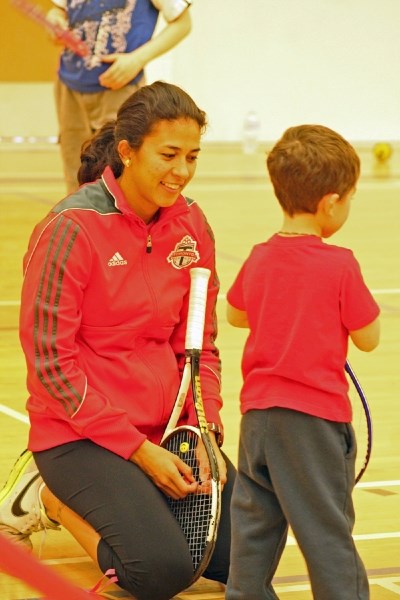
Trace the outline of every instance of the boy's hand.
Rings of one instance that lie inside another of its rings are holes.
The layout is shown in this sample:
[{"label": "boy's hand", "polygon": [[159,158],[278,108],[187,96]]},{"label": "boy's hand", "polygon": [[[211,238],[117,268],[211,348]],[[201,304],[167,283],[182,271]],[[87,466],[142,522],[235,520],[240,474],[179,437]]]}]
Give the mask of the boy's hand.
[{"label": "boy's hand", "polygon": [[106,55],[101,58],[102,62],[109,63],[112,65],[98,78],[101,85],[107,88],[115,90],[119,89],[127,85],[144,67],[144,63],[140,58],[140,53],[137,51],[129,53],[119,53]]},{"label": "boy's hand", "polygon": [[[58,27],[64,30],[68,29],[68,21],[66,16],[66,12],[60,8],[54,7],[47,12],[46,17],[50,24]],[[49,29],[49,36],[56,44],[63,45],[63,42],[53,33]]]}]

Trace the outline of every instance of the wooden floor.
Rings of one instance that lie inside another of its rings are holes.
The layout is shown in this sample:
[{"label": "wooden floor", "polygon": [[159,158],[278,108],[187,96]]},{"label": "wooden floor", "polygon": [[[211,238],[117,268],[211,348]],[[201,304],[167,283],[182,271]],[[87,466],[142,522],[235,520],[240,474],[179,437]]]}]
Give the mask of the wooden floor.
[{"label": "wooden floor", "polygon": [[[373,455],[367,472],[354,494],[357,516],[355,539],[368,571],[372,600],[394,600],[400,596],[400,427],[399,409],[400,389],[399,359],[400,354],[400,179],[382,177],[361,179],[348,222],[332,241],[352,248],[362,266],[365,278],[382,309],[382,340],[380,346],[372,355],[350,350],[350,359],[368,395],[374,418],[374,440]],[[226,430],[225,451],[236,462],[239,420],[238,397],[241,383],[240,358],[245,332],[228,327],[225,318],[225,292],[253,244],[264,239],[280,227],[280,214],[265,175],[261,159],[247,175],[242,156],[227,156],[219,172],[210,159],[207,167],[186,191],[203,206],[216,235],[218,267],[221,281],[221,296],[219,304],[219,342],[223,363],[224,418]],[[0,184],[0,333],[0,486],[5,479],[18,454],[26,445],[28,425],[24,406],[26,398],[24,360],[19,346],[17,327],[22,258],[32,227],[64,193],[61,179],[33,180],[7,177]],[[89,589],[102,575],[66,531],[56,532],[50,531],[44,541],[40,533],[33,536],[35,555],[41,554],[41,560],[80,587]],[[276,590],[281,600],[311,600],[311,595],[305,565],[294,539],[290,537],[275,579]],[[38,592],[3,573],[0,577],[0,600],[30,600],[38,596]],[[222,600],[225,594],[219,585],[202,580],[179,596],[174,600]],[[107,590],[108,598],[129,598],[114,584]],[[13,163],[15,171],[19,162],[17,158]]]}]

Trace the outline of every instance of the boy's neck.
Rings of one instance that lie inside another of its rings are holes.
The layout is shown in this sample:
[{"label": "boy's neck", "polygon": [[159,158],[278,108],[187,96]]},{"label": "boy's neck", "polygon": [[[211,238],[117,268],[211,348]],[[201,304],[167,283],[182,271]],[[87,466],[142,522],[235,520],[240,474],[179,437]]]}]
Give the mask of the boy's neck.
[{"label": "boy's neck", "polygon": [[277,232],[279,235],[290,236],[312,235],[321,237],[321,229],[315,217],[315,215],[306,213],[297,214],[291,217],[284,212],[284,218],[281,230]]}]

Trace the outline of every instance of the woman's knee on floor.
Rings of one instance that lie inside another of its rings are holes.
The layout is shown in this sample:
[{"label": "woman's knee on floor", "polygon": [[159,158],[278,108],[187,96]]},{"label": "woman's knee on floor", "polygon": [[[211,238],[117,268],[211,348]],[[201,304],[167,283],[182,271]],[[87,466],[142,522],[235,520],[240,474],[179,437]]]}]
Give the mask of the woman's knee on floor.
[{"label": "woman's knee on floor", "polygon": [[136,600],[168,600],[189,586],[193,577],[193,569],[192,562],[188,553],[183,555],[178,552],[174,552],[172,545],[167,556],[157,557],[157,549],[145,559],[138,561],[133,561],[125,565],[121,572],[118,568],[117,572],[118,580],[118,585],[132,594]]}]

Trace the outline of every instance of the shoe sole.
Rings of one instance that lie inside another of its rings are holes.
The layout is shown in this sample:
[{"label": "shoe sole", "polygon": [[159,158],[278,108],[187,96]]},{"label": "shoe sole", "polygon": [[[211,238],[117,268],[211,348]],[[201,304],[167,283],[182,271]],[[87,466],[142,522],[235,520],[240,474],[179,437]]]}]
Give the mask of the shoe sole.
[{"label": "shoe sole", "polygon": [[0,493],[0,505],[10,493],[15,485],[17,483],[24,473],[25,468],[27,464],[32,458],[32,452],[28,451],[21,455],[15,464],[3,488]]}]

